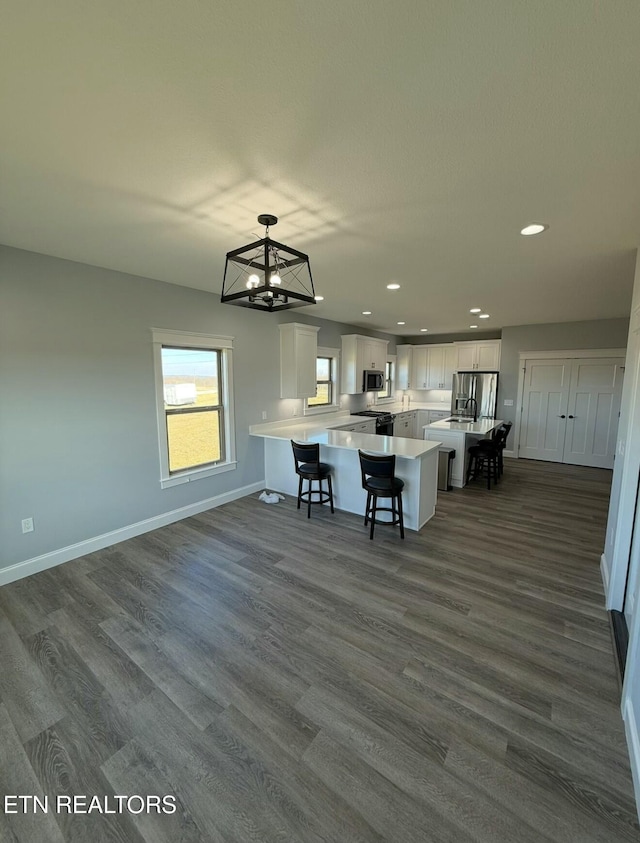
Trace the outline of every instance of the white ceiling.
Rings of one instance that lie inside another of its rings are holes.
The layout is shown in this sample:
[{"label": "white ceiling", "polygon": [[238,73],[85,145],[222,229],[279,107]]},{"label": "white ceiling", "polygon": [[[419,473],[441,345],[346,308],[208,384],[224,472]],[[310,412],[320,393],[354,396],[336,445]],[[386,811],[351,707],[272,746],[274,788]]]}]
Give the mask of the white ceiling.
[{"label": "white ceiling", "polygon": [[[640,243],[640,4],[635,0],[537,0],[410,0],[106,0],[90,3],[73,0],[8,0],[3,9],[0,57],[2,132],[2,243],[215,292],[221,289],[225,253],[264,234],[255,219],[263,211],[280,217],[274,238],[310,254],[316,289],[326,300],[304,312],[400,334],[469,330],[469,308],[478,305],[490,313],[482,330],[517,324],[628,316],[636,248]],[[539,237],[520,237],[519,228],[531,221],[545,221],[551,228]],[[385,290],[391,280],[402,284],[398,293]]]}]

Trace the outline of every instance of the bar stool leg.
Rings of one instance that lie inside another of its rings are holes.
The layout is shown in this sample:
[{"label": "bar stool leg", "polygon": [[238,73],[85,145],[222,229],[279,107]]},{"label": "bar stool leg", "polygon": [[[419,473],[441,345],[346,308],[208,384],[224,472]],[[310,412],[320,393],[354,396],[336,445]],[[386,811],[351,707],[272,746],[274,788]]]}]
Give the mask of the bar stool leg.
[{"label": "bar stool leg", "polygon": [[373,499],[371,516],[370,539],[371,540],[373,539],[377,507],[377,499],[378,501],[377,495],[372,495]]},{"label": "bar stool leg", "polygon": [[398,495],[398,510],[399,516],[400,534],[402,539],[405,539],[404,530],[403,510],[402,501],[402,495],[400,492]]},{"label": "bar stool leg", "polygon": [[301,502],[302,496],[303,478],[300,474],[299,478],[298,491],[297,509],[300,509]]},{"label": "bar stool leg", "polygon": [[307,516],[310,520],[311,510],[312,487],[312,481],[309,477],[308,484],[308,516]]},{"label": "bar stool leg", "polygon": [[334,506],[332,486],[332,479],[330,473],[327,477],[328,482],[329,498],[331,513],[334,513]]}]

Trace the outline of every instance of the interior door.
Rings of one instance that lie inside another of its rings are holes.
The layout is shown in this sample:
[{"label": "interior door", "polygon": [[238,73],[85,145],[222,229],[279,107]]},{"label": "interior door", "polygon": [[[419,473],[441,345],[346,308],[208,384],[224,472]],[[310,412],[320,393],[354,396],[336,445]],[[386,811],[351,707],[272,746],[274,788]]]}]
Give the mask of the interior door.
[{"label": "interior door", "polygon": [[613,468],[619,414],[621,399],[624,360],[616,358],[596,358],[592,359],[575,359],[573,363],[566,426],[566,435],[563,462],[594,467]]},{"label": "interior door", "polygon": [[563,461],[567,411],[571,376],[571,360],[563,359],[527,360],[525,364],[525,377],[519,452],[520,457],[549,461]]},{"label": "interior door", "polygon": [[527,360],[525,364],[525,377],[519,452],[521,457],[603,468],[613,468],[622,388],[624,362],[623,358],[565,358],[549,360]]}]

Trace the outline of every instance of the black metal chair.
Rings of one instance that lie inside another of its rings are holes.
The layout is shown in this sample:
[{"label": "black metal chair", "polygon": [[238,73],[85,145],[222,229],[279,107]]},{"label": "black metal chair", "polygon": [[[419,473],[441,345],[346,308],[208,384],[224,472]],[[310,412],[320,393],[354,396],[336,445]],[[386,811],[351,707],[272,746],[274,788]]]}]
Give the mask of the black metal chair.
[{"label": "black metal chair", "polygon": [[[316,443],[298,443],[291,440],[296,473],[299,477],[297,505],[298,510],[302,501],[307,502],[307,517],[310,518],[312,504],[323,504],[329,502],[332,514],[334,512],[334,508],[331,473],[331,466],[320,461],[320,446]],[[312,489],[312,481],[316,481],[320,484],[318,489]],[[328,486],[328,491],[323,489],[322,483],[326,478]],[[303,480],[309,481],[307,490],[303,491]],[[314,501],[313,496],[318,496]]]},{"label": "black metal chair", "polygon": [[[370,534],[370,539],[373,539],[375,523],[394,526],[399,524],[401,538],[404,539],[404,526],[402,500],[402,490],[405,484],[402,479],[395,477],[395,455],[374,455],[358,450],[362,476],[362,485],[367,494],[367,498],[364,522],[365,527],[371,521]],[[382,511],[391,512],[391,520],[387,521],[376,520],[376,514]],[[387,498],[391,500],[391,507],[378,507],[378,498]]]}]

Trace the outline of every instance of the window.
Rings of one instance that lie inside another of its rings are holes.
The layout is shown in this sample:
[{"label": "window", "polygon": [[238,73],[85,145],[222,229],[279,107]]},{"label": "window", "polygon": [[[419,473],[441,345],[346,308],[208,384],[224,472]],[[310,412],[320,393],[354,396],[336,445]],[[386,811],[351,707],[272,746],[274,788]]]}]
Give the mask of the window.
[{"label": "window", "polygon": [[387,360],[385,366],[385,382],[384,389],[378,392],[377,395],[378,400],[385,399],[392,399],[394,394],[394,374],[395,366],[393,360]]},{"label": "window", "polygon": [[163,331],[153,331],[154,344],[161,473],[161,486],[171,486],[235,468],[235,461],[231,393],[231,338]]},{"label": "window", "polygon": [[337,374],[339,359],[339,353],[337,349],[318,348],[316,363],[316,396],[305,400],[305,414],[312,414],[316,412],[326,412],[338,409],[337,396]]},{"label": "window", "polygon": [[332,394],[333,388],[332,370],[333,360],[329,357],[318,357],[316,360],[316,396],[308,399],[307,403],[309,407],[328,406],[333,403],[333,398]]}]

